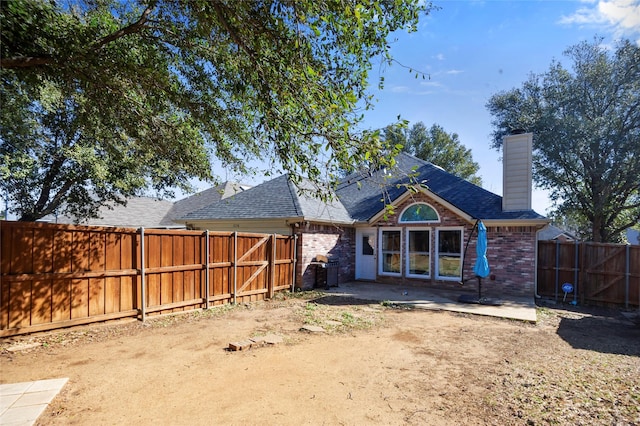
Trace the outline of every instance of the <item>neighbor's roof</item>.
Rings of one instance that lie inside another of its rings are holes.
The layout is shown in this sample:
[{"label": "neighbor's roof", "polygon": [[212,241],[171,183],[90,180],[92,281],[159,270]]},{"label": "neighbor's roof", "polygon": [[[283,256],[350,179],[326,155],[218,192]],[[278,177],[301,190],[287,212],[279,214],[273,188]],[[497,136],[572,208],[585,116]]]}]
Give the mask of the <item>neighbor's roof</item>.
[{"label": "neighbor's roof", "polygon": [[445,171],[441,168],[430,163],[405,153],[400,153],[396,158],[396,165],[393,170],[378,170],[368,175],[353,174],[344,179],[338,187],[336,192],[350,214],[355,221],[367,222],[382,210],[386,203],[392,202],[408,191],[406,184],[417,183],[424,185],[432,193],[475,219],[492,220],[520,220],[543,219],[545,217],[532,210],[502,212],[502,197],[492,193],[472,183]]},{"label": "neighbor's roof", "polygon": [[58,223],[87,225],[96,226],[106,226],[129,227],[137,228],[140,227],[152,228],[165,227],[175,227],[177,225],[168,214],[172,208],[173,204],[171,201],[148,197],[133,197],[128,199],[126,206],[114,203],[101,207],[99,212],[100,218],[78,220],[75,218],[62,215],[56,217],[52,215],[45,217],[46,221]]},{"label": "neighbor's roof", "polygon": [[221,184],[197,193],[186,198],[176,201],[168,215],[172,220],[181,218],[190,213],[201,209],[219,201],[233,196],[251,188],[251,186],[234,182],[227,181]]},{"label": "neighbor's roof", "polygon": [[299,219],[319,222],[342,223],[352,223],[353,221],[344,207],[339,201],[325,202],[301,190],[313,190],[313,185],[305,179],[300,185],[300,189],[293,184],[288,175],[284,175],[246,190],[233,196],[218,202],[214,202],[200,209],[191,212],[178,219],[185,222],[196,221],[250,219]]},{"label": "neighbor's roof", "polygon": [[538,240],[553,240],[563,236],[567,238],[573,240],[578,239],[573,235],[568,232],[550,224],[538,232]]}]

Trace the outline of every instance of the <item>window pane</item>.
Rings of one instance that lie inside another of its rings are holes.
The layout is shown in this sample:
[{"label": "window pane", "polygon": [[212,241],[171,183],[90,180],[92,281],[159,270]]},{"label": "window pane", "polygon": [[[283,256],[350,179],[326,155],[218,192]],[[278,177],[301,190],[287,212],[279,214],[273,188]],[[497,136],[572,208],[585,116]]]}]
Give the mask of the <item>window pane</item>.
[{"label": "window pane", "polygon": [[429,254],[409,253],[409,273],[413,275],[429,275],[430,267],[430,258]]},{"label": "window pane", "polygon": [[456,254],[459,256],[461,253],[461,230],[445,230],[439,231],[438,242],[438,249],[441,254],[445,253],[452,254]]},{"label": "window pane", "polygon": [[429,236],[430,232],[428,230],[420,231],[409,231],[409,251],[412,252],[418,251],[419,252],[429,252]]},{"label": "window pane", "polygon": [[430,272],[430,230],[408,230],[408,243],[409,247],[408,260],[409,275],[416,275],[429,276]]},{"label": "window pane", "polygon": [[374,255],[374,249],[370,241],[371,237],[367,235],[363,235],[362,240],[362,254],[365,255],[370,255],[368,256]]},{"label": "window pane", "polygon": [[417,222],[438,221],[438,216],[433,208],[425,204],[414,204],[406,209],[403,213],[400,220],[402,222]]},{"label": "window pane", "polygon": [[461,260],[462,256],[461,245],[462,230],[443,230],[438,232],[438,275],[442,277],[461,277]]},{"label": "window pane", "polygon": [[383,253],[383,272],[400,273],[400,253]]},{"label": "window pane", "polygon": [[382,235],[381,251],[382,271],[384,273],[401,273],[401,230],[383,230]]},{"label": "window pane", "polygon": [[400,251],[400,231],[383,231],[382,236],[383,236],[382,241],[382,250],[385,251],[389,250],[396,251]]}]

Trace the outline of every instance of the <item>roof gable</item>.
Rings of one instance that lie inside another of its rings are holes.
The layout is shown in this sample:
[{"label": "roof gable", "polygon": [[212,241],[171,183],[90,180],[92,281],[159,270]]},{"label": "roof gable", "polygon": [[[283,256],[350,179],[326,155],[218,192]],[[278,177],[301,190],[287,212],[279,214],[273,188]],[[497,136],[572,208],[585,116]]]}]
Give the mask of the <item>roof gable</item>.
[{"label": "roof gable", "polygon": [[192,195],[186,198],[176,201],[168,215],[171,220],[179,219],[192,212],[199,210],[212,204],[240,193],[250,188],[250,186],[228,181]]},{"label": "roof gable", "polygon": [[201,208],[184,215],[178,218],[185,221],[194,220],[229,219],[244,219],[297,217],[301,215],[301,211],[292,194],[287,176],[283,175],[222,200],[214,201]]},{"label": "roof gable", "polygon": [[532,210],[503,212],[502,207],[502,198],[472,183],[447,172],[441,168],[430,163],[405,153],[400,153],[396,158],[396,168],[392,171],[382,169],[365,176],[353,173],[341,182],[336,192],[353,218],[358,221],[368,221],[382,211],[387,203],[392,203],[408,192],[408,185],[422,185],[432,194],[474,219],[495,220],[513,220],[544,219],[544,217]]},{"label": "roof gable", "polygon": [[312,195],[314,187],[310,181],[304,180],[299,184],[299,188],[294,185],[288,175],[283,175],[222,200],[213,202],[197,210],[187,213],[178,219],[185,221],[197,221],[251,219],[296,219],[320,222],[328,222],[351,223],[352,221],[347,211],[339,200],[324,201]]}]

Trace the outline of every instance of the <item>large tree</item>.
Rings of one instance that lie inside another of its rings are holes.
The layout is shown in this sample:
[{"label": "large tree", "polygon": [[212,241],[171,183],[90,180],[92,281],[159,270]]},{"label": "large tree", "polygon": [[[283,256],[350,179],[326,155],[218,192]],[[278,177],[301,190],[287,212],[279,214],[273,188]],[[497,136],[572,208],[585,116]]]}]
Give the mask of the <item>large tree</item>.
[{"label": "large tree", "polygon": [[534,179],[539,186],[549,191],[556,210],[555,216],[570,218],[577,225],[583,237],[598,242],[614,242],[619,240],[622,231],[640,221],[640,48],[628,41],[620,41],[612,51],[602,45],[599,38],[591,42],[582,42],[567,49],[565,53],[571,68],[567,68],[559,61],[553,61],[547,73],[532,76],[519,88],[496,94],[490,98],[487,106],[494,118],[493,147],[500,150],[503,136],[516,129],[522,129],[534,133]]},{"label": "large tree", "polygon": [[296,0],[251,1],[223,0],[91,0],[59,3],[40,0],[14,0],[0,5],[0,71],[2,108],[0,114],[0,190],[9,196],[13,207],[22,220],[35,220],[57,210],[81,217],[94,217],[99,206],[111,201],[124,202],[127,197],[150,188],[164,194],[174,188],[188,188],[190,178],[211,179],[211,155],[241,174],[248,171],[247,163],[256,158],[298,178],[305,176],[319,182],[337,177],[336,171],[349,168],[388,149],[374,132],[357,132],[363,109],[372,107],[367,88],[372,59],[392,62],[387,37],[394,30],[415,30],[420,14],[428,12],[431,6],[420,1]]},{"label": "large tree", "polygon": [[418,122],[409,127],[404,123],[387,126],[383,133],[384,138],[389,144],[402,146],[403,151],[439,166],[451,173],[478,185],[482,184],[481,178],[476,174],[479,170],[479,166],[473,159],[471,151],[462,144],[457,133],[447,133],[441,126],[434,124],[429,128],[422,122]]}]

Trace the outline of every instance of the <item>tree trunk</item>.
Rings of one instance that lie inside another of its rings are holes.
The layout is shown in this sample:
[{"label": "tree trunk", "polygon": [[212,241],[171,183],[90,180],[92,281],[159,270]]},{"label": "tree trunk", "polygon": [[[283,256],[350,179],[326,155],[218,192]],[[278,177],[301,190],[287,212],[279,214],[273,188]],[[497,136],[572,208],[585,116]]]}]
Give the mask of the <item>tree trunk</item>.
[{"label": "tree trunk", "polygon": [[593,219],[592,226],[592,242],[603,242],[603,234],[605,230],[603,228],[603,222],[604,224],[603,218],[600,214],[596,214]]}]

